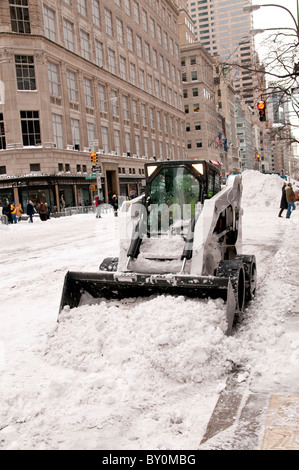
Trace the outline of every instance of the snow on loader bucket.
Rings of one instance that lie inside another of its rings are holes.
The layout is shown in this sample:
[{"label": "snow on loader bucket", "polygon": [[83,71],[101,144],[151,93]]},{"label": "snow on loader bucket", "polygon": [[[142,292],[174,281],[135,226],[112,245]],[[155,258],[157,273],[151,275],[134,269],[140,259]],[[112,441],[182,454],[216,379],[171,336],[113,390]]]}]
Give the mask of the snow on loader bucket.
[{"label": "snow on loader bucket", "polygon": [[236,288],[240,291],[236,297],[232,284],[231,279],[227,277],[206,277],[181,275],[165,276],[138,274],[96,273],[68,272],[65,277],[64,285],[60,307],[60,311],[66,306],[72,308],[79,307],[82,295],[86,292],[96,299],[100,298],[107,299],[118,299],[155,296],[165,294],[176,296],[181,295],[191,298],[196,299],[210,298],[214,299],[221,298],[225,301],[226,306],[227,326],[228,324],[227,333],[231,333],[233,322],[236,312],[243,308],[244,296],[244,274],[241,270]]},{"label": "snow on loader bucket", "polygon": [[206,161],[167,161],[145,164],[146,184],[145,193],[140,197],[124,202],[119,214],[120,240],[119,258],[107,258],[101,263],[100,272],[68,272],[65,277],[60,307],[60,311],[67,305],[71,308],[78,307],[85,291],[94,298],[115,299],[145,297],[167,294],[175,296],[182,295],[195,299],[210,298],[214,299],[222,298],[226,309],[227,323],[227,334],[231,333],[235,315],[242,313],[246,301],[250,301],[254,297],[256,286],[256,264],[254,256],[238,254],[241,240],[241,175],[235,175],[229,178],[225,187],[221,187],[219,169]]}]

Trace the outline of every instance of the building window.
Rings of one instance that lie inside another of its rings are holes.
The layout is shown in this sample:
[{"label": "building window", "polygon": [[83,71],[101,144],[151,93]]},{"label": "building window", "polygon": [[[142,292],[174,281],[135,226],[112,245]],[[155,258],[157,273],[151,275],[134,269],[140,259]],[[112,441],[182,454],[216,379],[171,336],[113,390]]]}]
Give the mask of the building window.
[{"label": "building window", "polygon": [[86,0],[77,0],[78,6],[78,10],[79,14],[83,15],[81,16],[86,16]]},{"label": "building window", "polygon": [[102,142],[102,147],[104,151],[104,153],[108,154],[109,152],[108,135],[108,128],[105,126],[101,126]]},{"label": "building window", "polygon": [[191,73],[191,77],[192,81],[196,81],[198,79],[197,76],[197,71],[192,71]]},{"label": "building window", "polygon": [[131,13],[130,0],[124,0],[124,5],[125,3],[124,9],[125,7],[125,13],[129,16],[131,16]]},{"label": "building window", "polygon": [[117,37],[119,44],[124,44],[124,35],[123,22],[118,18],[116,18]]},{"label": "building window", "polygon": [[109,70],[112,74],[116,75],[116,60],[115,51],[109,48],[108,49],[108,58]]},{"label": "building window", "polygon": [[107,107],[106,94],[105,88],[103,85],[99,85],[98,87],[99,103],[99,107],[100,111],[105,112],[107,111]]},{"label": "building window", "polygon": [[56,31],[55,16],[55,12],[51,9],[44,5],[44,16],[45,30],[45,34],[47,38],[53,41],[56,41]]},{"label": "building window", "polygon": [[184,105],[184,109],[186,115],[187,114],[189,113],[189,105]]},{"label": "building window", "polygon": [[187,140],[187,148],[190,149],[192,148],[191,140]]},{"label": "building window", "polygon": [[83,81],[84,88],[85,104],[88,107],[93,107],[94,105],[93,91],[92,82],[90,79],[86,78],[84,78]]},{"label": "building window", "polygon": [[87,122],[87,131],[89,147],[93,146],[91,144],[92,141],[96,140],[95,125],[93,122]]},{"label": "building window", "polygon": [[48,73],[49,87],[50,95],[57,97],[61,97],[61,88],[60,84],[58,67],[55,63],[48,62]]},{"label": "building window", "polygon": [[3,115],[3,113],[0,113],[0,150],[5,150],[6,148],[5,130]]},{"label": "building window", "polygon": [[193,97],[195,97],[199,96],[198,88],[194,88],[193,87],[192,92]]},{"label": "building window", "polygon": [[196,142],[196,148],[202,148],[202,140],[201,139],[197,139]]},{"label": "building window", "polygon": [[74,39],[73,24],[67,20],[64,20],[63,23],[64,40],[66,49],[67,49],[72,52],[74,52]]},{"label": "building window", "polygon": [[118,99],[117,92],[113,90],[111,92],[111,96],[110,103],[111,101],[112,112],[113,116],[119,116],[119,110]]},{"label": "building window", "polygon": [[201,126],[200,122],[195,122],[195,130],[201,130]]},{"label": "building window", "polygon": [[130,139],[130,133],[127,133],[126,131],[125,136],[125,143],[127,155],[129,154],[130,155],[131,148]]},{"label": "building window", "polygon": [[144,31],[148,32],[148,22],[147,13],[143,8],[142,13],[142,19],[143,27]]},{"label": "building window", "polygon": [[36,90],[35,68],[34,61],[34,57],[30,56],[16,55],[15,58],[16,73],[17,81],[17,86],[18,90]]},{"label": "building window", "polygon": [[199,111],[199,104],[197,103],[198,104],[194,104],[193,107],[194,113],[200,112]]},{"label": "building window", "polygon": [[103,67],[104,65],[103,47],[103,45],[100,41],[96,40],[95,41],[95,48],[96,58],[96,62],[99,67]]},{"label": "building window", "polygon": [[62,121],[62,115],[52,114],[53,135],[53,136],[54,138],[54,143],[56,148],[62,149],[63,147],[63,140]]},{"label": "building window", "polygon": [[98,27],[100,27],[100,11],[99,0],[92,0],[92,10],[93,24]]},{"label": "building window", "polygon": [[111,11],[105,8],[105,29],[107,34],[111,36],[113,36],[112,23],[112,15]]},{"label": "building window", "polygon": [[139,4],[134,0],[133,1],[133,7],[134,19],[137,24],[141,23],[140,22],[139,9]]},{"label": "building window", "polygon": [[142,125],[146,127],[147,125],[147,117],[146,108],[145,104],[143,104],[141,105],[142,121]]},{"label": "building window", "polygon": [[9,0],[10,10],[11,23],[12,31],[18,33],[22,33],[29,34],[31,33],[28,0]]},{"label": "building window", "polygon": [[128,97],[124,95],[123,94],[122,101],[123,115],[124,119],[130,120],[129,119],[129,112],[128,101]]},{"label": "building window", "polygon": [[68,94],[69,100],[72,102],[78,103],[79,101],[79,97],[77,83],[77,78],[75,73],[71,71],[67,71]]},{"label": "building window", "polygon": [[89,49],[89,34],[82,30],[80,31],[81,45],[81,49],[83,58],[89,60],[90,56]]},{"label": "building window", "polygon": [[0,166],[0,175],[5,175],[6,173],[6,166]]},{"label": "building window", "polygon": [[137,101],[136,100],[132,100],[132,104],[133,116],[133,120],[135,123],[139,122],[138,113]]},{"label": "building window", "polygon": [[186,123],[186,132],[192,131],[191,130],[191,128],[190,123]]},{"label": "building window", "polygon": [[40,130],[39,111],[20,111],[21,123],[23,142],[23,146],[34,146],[41,145],[41,134]]},{"label": "building window", "polygon": [[71,119],[71,124],[72,138],[72,142],[74,150],[76,150],[80,151],[80,125],[79,120],[75,119]]},{"label": "building window", "polygon": [[120,131],[116,129],[114,129],[114,137],[115,151],[117,155],[120,155]]},{"label": "building window", "polygon": [[135,64],[131,63],[130,63],[130,75],[131,83],[134,85],[136,85],[136,69]]},{"label": "building window", "polygon": [[139,69],[139,85],[142,90],[145,90],[145,78],[144,71],[141,69]]},{"label": "building window", "polygon": [[120,56],[119,60],[120,62],[120,76],[123,80],[127,80],[126,65],[126,58]]},{"label": "building window", "polygon": [[140,36],[138,35],[136,35],[136,48],[137,56],[140,58],[142,58],[142,41]]},{"label": "building window", "polygon": [[133,34],[133,32],[131,28],[127,27],[127,45],[128,49],[132,52],[134,51]]},{"label": "building window", "polygon": [[40,172],[40,164],[38,163],[34,163],[30,164],[30,172]]}]

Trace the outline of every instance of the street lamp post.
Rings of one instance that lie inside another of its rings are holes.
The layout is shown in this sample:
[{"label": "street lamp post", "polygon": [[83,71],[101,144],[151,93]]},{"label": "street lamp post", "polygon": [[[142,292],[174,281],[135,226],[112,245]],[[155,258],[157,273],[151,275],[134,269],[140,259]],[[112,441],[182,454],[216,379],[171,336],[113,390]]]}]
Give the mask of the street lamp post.
[{"label": "street lamp post", "polygon": [[299,40],[299,0],[297,0],[296,7],[297,5],[297,18],[295,18],[295,17],[291,11],[286,7],[281,5],[273,4],[264,4],[258,5],[250,4],[244,5],[243,10],[246,12],[252,12],[257,10],[263,7],[275,7],[280,8],[288,12],[288,13],[291,17],[294,23],[295,27],[296,28],[278,28],[281,29],[291,29],[295,31],[298,38]]}]

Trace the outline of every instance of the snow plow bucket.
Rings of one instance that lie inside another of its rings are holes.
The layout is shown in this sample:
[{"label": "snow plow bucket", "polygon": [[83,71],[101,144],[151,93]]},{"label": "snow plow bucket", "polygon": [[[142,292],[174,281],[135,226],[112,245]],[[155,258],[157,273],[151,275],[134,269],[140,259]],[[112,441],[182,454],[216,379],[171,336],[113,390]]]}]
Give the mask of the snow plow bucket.
[{"label": "snow plow bucket", "polygon": [[221,298],[224,300],[226,306],[227,324],[227,334],[231,334],[234,319],[235,315],[238,311],[238,301],[230,279],[225,277],[179,275],[152,275],[129,273],[111,273],[104,272],[98,273],[68,272],[65,277],[59,313],[67,306],[74,308],[79,306],[83,295],[86,292],[96,299],[101,298],[110,300],[117,299],[140,297],[148,297],[154,295],[166,294],[176,296],[181,295],[196,299],[210,298],[214,299]]}]

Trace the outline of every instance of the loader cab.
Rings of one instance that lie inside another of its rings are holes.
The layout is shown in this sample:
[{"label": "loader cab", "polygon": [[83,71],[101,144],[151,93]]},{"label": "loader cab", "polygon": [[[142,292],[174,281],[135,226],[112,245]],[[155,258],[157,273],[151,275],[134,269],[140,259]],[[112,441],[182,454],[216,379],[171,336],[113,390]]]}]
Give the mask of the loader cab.
[{"label": "loader cab", "polygon": [[170,229],[174,232],[177,231],[186,231],[190,224],[191,220],[196,220],[200,213],[204,199],[209,198],[221,190],[220,173],[217,168],[205,161],[200,161],[192,160],[188,161],[154,162],[156,163],[146,165],[146,186],[145,193],[149,208],[148,223],[148,231],[151,237],[155,234],[168,233]]}]

